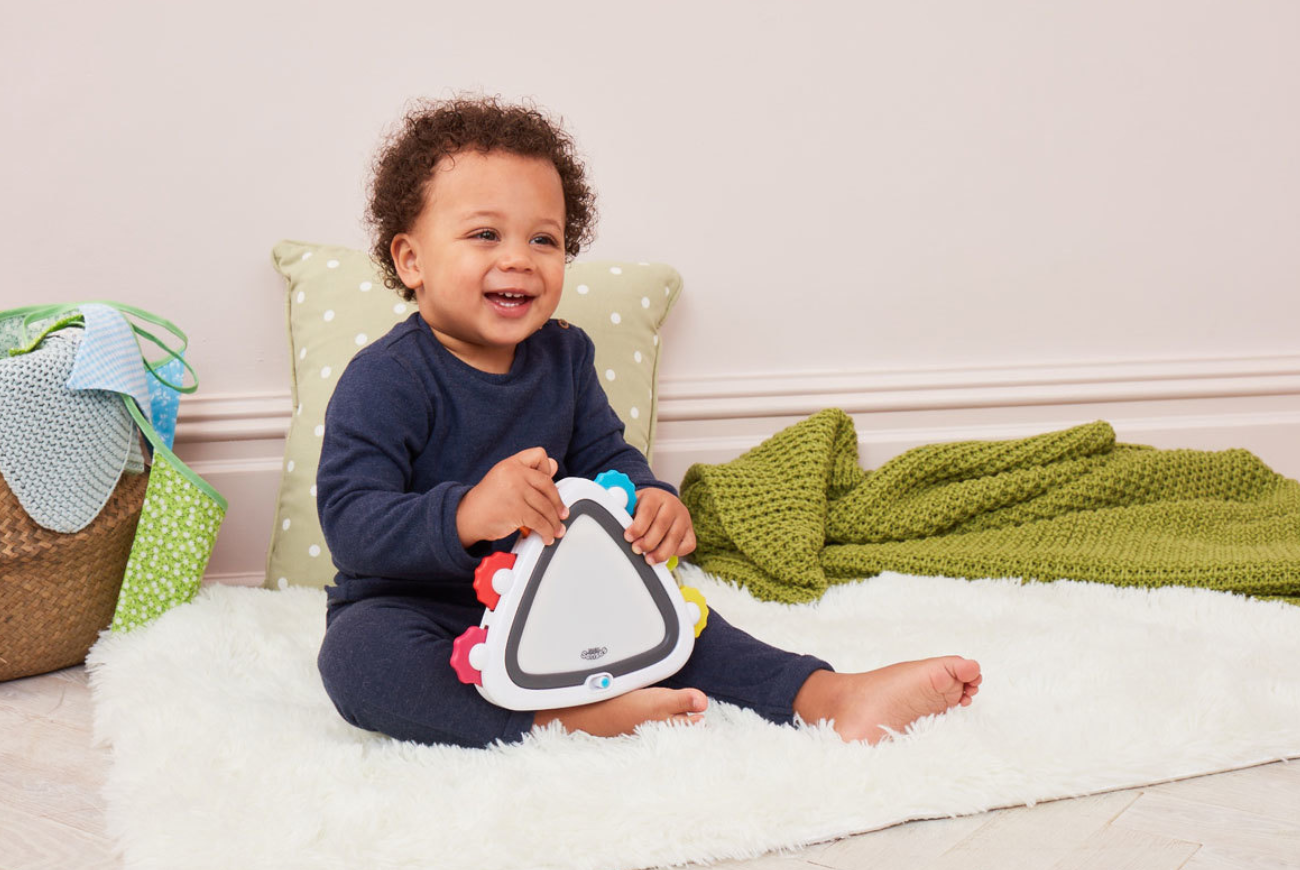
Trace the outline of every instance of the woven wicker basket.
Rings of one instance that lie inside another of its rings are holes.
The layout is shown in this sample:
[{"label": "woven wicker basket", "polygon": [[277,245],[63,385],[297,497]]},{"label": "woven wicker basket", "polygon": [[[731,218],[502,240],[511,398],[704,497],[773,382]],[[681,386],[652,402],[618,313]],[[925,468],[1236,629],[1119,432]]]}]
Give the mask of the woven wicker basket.
[{"label": "woven wicker basket", "polygon": [[145,493],[148,474],[124,474],[103,510],[89,526],[73,535],[53,532],[34,524],[4,481],[0,477],[0,681],[48,672],[79,663],[112,619]]}]

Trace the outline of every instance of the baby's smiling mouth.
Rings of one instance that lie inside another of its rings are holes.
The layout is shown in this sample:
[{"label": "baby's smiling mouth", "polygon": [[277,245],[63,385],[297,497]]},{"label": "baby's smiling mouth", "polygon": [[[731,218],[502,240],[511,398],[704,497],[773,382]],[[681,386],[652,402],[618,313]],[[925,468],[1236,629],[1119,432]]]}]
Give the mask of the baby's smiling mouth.
[{"label": "baby's smiling mouth", "polygon": [[512,291],[491,291],[485,294],[487,299],[495,305],[507,309],[519,308],[531,302],[533,297],[527,293]]}]

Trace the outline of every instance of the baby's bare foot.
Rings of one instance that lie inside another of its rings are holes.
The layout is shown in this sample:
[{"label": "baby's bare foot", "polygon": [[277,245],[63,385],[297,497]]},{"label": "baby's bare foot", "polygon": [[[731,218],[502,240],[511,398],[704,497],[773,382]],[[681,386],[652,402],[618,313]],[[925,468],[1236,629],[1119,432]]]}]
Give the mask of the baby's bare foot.
[{"label": "baby's bare foot", "polygon": [[978,662],[957,656],[949,656],[895,664],[865,673],[842,674],[818,670],[806,680],[795,700],[795,710],[807,723],[833,719],[833,726],[844,740],[876,743],[886,736],[885,728],[900,731],[913,721],[928,715],[944,712],[954,706],[968,706],[978,692],[982,677]]},{"label": "baby's bare foot", "polygon": [[706,695],[696,689],[672,689],[660,687],[650,687],[636,690],[614,698],[582,706],[537,712],[533,723],[543,727],[553,721],[559,721],[567,731],[581,731],[598,736],[613,736],[632,733],[639,724],[651,721],[671,721],[694,723],[701,721],[708,703]]}]

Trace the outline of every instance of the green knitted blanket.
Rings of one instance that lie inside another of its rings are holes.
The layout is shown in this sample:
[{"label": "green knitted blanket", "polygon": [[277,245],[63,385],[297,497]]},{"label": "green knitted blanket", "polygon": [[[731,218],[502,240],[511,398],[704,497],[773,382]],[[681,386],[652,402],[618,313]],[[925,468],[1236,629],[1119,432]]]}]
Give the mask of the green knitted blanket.
[{"label": "green knitted blanket", "polygon": [[709,572],[743,584],[758,598],[798,603],[818,599],[830,584],[866,577],[882,571],[967,578],[1012,577],[1044,581],[1068,579],[1143,586],[1198,586],[1300,603],[1300,484],[1275,473],[1248,451],[1163,450],[1117,443],[1111,426],[1103,421],[1018,440],[938,444],[915,448],[869,472],[859,466],[853,420],[833,408],[790,427],[733,461],[689,468],[680,492],[692,514],[699,545],[692,559]]}]

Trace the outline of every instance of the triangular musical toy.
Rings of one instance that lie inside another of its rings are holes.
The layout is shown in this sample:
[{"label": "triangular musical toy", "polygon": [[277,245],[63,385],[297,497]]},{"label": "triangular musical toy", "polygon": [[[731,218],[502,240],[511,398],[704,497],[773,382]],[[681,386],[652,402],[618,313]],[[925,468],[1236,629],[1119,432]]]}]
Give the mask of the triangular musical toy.
[{"label": "triangular musical toy", "polygon": [[556,485],[569,511],[565,534],[548,547],[539,535],[522,533],[510,552],[497,552],[483,559],[475,573],[474,588],[487,609],[479,627],[471,627],[454,642],[451,664],[463,682],[475,684],[482,695],[495,705],[516,710],[541,710],[580,705],[612,697],[663,680],[683,667],[707,618],[708,608],[698,590],[678,587],[666,564],[650,565],[623,539],[624,531],[631,523],[637,495],[627,476],[609,470],[593,480],[566,477]]}]

